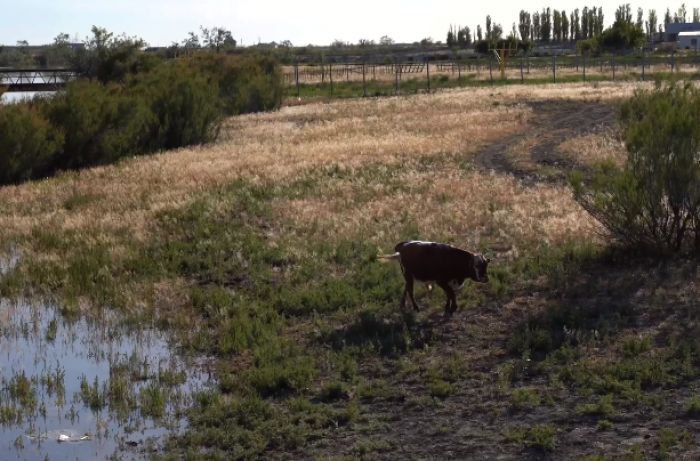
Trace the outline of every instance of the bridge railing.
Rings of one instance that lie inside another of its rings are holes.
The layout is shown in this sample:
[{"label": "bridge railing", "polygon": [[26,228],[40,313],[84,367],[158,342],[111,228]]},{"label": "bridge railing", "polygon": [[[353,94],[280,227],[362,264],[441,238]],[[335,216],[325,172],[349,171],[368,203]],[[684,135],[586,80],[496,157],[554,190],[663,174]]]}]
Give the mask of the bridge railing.
[{"label": "bridge railing", "polygon": [[27,69],[5,68],[0,68],[0,85],[7,87],[7,92],[20,91],[50,91],[60,89],[67,83],[79,77],[74,70],[62,68],[47,69],[25,68]]}]

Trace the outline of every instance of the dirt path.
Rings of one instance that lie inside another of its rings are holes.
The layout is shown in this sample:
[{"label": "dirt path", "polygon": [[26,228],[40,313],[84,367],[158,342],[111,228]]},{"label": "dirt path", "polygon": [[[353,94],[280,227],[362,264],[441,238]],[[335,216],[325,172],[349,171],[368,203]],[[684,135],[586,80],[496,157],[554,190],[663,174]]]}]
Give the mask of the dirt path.
[{"label": "dirt path", "polygon": [[[558,146],[566,140],[579,136],[599,132],[614,125],[616,112],[615,106],[609,104],[574,101],[538,101],[529,103],[533,114],[528,131],[509,136],[498,142],[488,146],[476,155],[475,162],[478,167],[484,170],[514,175],[526,185],[532,185],[538,182],[560,182],[566,179],[566,172],[572,169],[583,167],[558,152]],[[533,144],[527,152],[513,152],[514,146],[529,139]]]}]

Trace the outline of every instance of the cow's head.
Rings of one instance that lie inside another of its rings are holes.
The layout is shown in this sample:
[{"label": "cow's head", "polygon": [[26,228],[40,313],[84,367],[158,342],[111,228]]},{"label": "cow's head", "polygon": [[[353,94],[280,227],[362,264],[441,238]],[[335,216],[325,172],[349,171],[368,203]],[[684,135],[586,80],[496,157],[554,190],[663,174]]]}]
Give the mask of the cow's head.
[{"label": "cow's head", "polygon": [[487,269],[490,259],[481,254],[474,254],[473,259],[474,280],[477,282],[486,283],[488,282],[488,278]]}]

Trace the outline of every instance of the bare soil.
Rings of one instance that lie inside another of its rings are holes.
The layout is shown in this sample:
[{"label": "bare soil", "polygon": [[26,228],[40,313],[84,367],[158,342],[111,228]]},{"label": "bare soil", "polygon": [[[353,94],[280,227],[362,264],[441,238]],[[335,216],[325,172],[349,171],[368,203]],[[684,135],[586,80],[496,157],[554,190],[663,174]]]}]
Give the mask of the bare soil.
[{"label": "bare soil", "polygon": [[[609,128],[615,124],[616,107],[608,103],[585,102],[572,100],[564,100],[550,101],[545,100],[528,103],[533,113],[527,131],[510,135],[498,142],[491,144],[477,154],[475,161],[480,168],[506,174],[512,174],[521,180],[523,184],[530,185],[543,181],[561,182],[566,179],[566,172],[574,168],[585,168],[582,164],[576,163],[558,151],[558,146],[567,140],[586,134],[594,134]],[[531,149],[525,152],[511,153],[512,147],[527,138],[533,141]]]}]

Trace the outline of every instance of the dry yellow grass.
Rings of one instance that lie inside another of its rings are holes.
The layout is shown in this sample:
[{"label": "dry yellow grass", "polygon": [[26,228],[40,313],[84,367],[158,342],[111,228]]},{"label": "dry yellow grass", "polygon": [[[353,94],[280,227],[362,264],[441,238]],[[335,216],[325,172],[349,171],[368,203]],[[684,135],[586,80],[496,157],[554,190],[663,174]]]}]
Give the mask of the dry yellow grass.
[{"label": "dry yellow grass", "polygon": [[601,134],[591,135],[585,135],[570,139],[566,141],[559,146],[559,150],[573,160],[585,165],[592,166],[603,161],[611,161],[620,167],[624,164],[626,156],[624,144],[614,132],[610,130]]},{"label": "dry yellow grass", "polygon": [[[308,168],[335,164],[354,169],[369,164],[404,164],[415,158],[448,154],[467,155],[508,134],[525,130],[531,115],[523,100],[569,98],[588,100],[606,100],[631,94],[636,85],[610,83],[597,85],[519,86],[445,91],[440,94],[381,99],[354,100],[283,108],[279,112],[238,117],[226,121],[221,139],[213,144],[131,159],[112,166],[99,167],[38,182],[0,188],[0,238],[7,243],[30,234],[34,228],[82,231],[90,230],[102,240],[113,243],[118,254],[118,243],[126,239],[148,240],[150,227],[158,211],[176,209],[190,202],[197,194],[238,178],[256,182],[288,182]],[[280,215],[293,220],[301,229],[313,219],[342,233],[351,233],[358,222],[365,230],[375,219],[389,224],[402,209],[415,216],[422,233],[440,235],[469,236],[468,241],[477,244],[482,227],[492,227],[488,234],[500,234],[505,240],[514,234],[538,236],[553,240],[588,231],[588,221],[565,190],[550,186],[524,190],[513,178],[472,173],[422,171],[417,167],[402,174],[416,188],[404,196],[381,193],[382,185],[377,183],[375,197],[359,209],[352,208],[353,194],[339,199],[344,184],[329,190],[325,200],[279,203]],[[509,211],[488,214],[494,203]],[[378,233],[391,233],[390,224],[378,225]],[[444,213],[446,220],[434,220]]]}]

